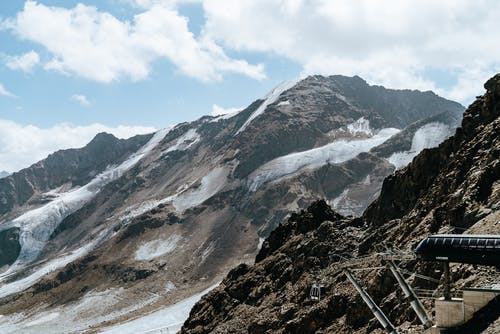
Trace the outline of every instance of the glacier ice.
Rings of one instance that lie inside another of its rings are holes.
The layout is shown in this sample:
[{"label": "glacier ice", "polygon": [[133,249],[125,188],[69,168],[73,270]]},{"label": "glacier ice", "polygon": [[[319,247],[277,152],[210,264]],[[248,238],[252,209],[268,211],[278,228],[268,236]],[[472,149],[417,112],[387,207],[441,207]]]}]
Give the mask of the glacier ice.
[{"label": "glacier ice", "polygon": [[[363,152],[367,152],[372,148],[381,144],[401,130],[393,128],[384,128],[369,138],[350,140],[338,140],[320,147],[305,151],[289,154],[270,161],[261,166],[251,173],[248,180],[248,186],[251,191],[255,191],[263,184],[267,182],[291,175],[303,169],[315,169],[329,163],[340,163],[353,158]],[[362,131],[366,133],[373,131],[362,126],[357,127],[353,127],[353,131]]]},{"label": "glacier ice", "polygon": [[411,147],[409,151],[397,152],[392,154],[387,160],[398,169],[402,168],[409,164],[413,159],[416,156],[424,149],[429,148],[436,147],[453,133],[451,129],[447,124],[437,122],[433,122],[424,125],[416,131],[413,137]]}]

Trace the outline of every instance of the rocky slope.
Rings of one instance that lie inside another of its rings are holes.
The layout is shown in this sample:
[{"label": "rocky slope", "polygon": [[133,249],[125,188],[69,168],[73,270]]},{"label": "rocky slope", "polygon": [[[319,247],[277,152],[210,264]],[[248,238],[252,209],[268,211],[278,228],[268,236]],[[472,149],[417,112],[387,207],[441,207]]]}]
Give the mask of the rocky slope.
[{"label": "rocky slope", "polygon": [[[342,272],[346,266],[366,270],[354,272],[367,290],[401,332],[422,332],[415,315],[396,287],[395,280],[381,262],[380,252],[387,248],[410,253],[420,239],[435,232],[472,233],[500,233],[500,73],[485,84],[486,94],[478,99],[466,110],[461,126],[454,135],[436,148],[424,150],[405,168],[394,173],[384,180],[380,196],[372,203],[360,218],[348,219],[336,213],[323,201],[319,201],[279,225],[264,242],[253,266],[242,264],[231,271],[219,287],[209,293],[194,306],[180,333],[188,334],[213,333],[384,333]],[[458,288],[498,282],[498,273],[488,268],[474,268],[468,265],[453,265],[452,278]],[[462,329],[469,333],[498,332],[499,307],[490,306],[492,311],[476,323]],[[409,259],[399,262],[404,269],[440,279],[436,265]],[[314,302],[309,297],[309,291],[314,281],[325,285],[325,296],[320,302]],[[415,288],[438,289],[440,284],[411,276],[411,283]]]},{"label": "rocky slope", "polygon": [[[360,215],[381,189],[383,178],[407,163],[422,149],[436,145],[451,133],[461,117],[463,107],[429,92],[391,90],[369,85],[360,78],[311,76],[303,80],[285,83],[237,114],[215,117],[206,117],[157,132],[154,136],[140,137],[135,152],[128,155],[108,145],[97,145],[105,152],[96,162],[62,153],[58,161],[68,159],[68,172],[50,174],[50,169],[34,169],[8,177],[9,183],[18,178],[32,184],[24,196],[11,191],[10,183],[0,187],[0,192],[15,194],[12,208],[2,207],[5,212],[0,219],[0,254],[4,265],[0,280],[0,314],[10,315],[0,319],[0,330],[11,332],[44,316],[50,319],[44,326],[52,325],[52,332],[68,332],[67,328],[57,327],[65,323],[73,323],[73,331],[91,330],[135,317],[193,295],[216,283],[235,265],[242,262],[252,262],[263,238],[294,210],[302,209],[318,198],[325,198],[344,214]],[[87,301],[104,296],[98,306],[89,310]],[[69,319],[62,317],[81,307],[87,310]],[[48,160],[38,163],[44,167]]]}]

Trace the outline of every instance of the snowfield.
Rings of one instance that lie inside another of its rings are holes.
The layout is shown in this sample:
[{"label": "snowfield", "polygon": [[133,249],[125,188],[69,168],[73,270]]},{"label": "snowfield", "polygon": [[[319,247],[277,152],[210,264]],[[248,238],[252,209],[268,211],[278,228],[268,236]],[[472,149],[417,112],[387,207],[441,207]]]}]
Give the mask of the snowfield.
[{"label": "snowfield", "polygon": [[387,160],[397,168],[395,169],[401,169],[410,163],[423,149],[436,147],[447,138],[453,134],[452,129],[446,124],[438,122],[432,122],[424,125],[416,131],[413,137],[411,147],[409,151],[399,152],[393,153]]}]

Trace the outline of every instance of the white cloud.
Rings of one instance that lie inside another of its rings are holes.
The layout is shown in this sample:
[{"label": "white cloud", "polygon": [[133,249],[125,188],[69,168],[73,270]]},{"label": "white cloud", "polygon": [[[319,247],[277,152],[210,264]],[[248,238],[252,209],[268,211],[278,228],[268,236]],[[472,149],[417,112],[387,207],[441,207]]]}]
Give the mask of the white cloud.
[{"label": "white cloud", "polygon": [[85,107],[87,107],[91,105],[90,101],[89,101],[85,95],[77,94],[75,94],[71,96],[71,100],[78,102],[81,105]]},{"label": "white cloud", "polygon": [[51,7],[30,0],[25,3],[23,11],[19,12],[15,18],[4,21],[3,26],[15,32],[19,37],[42,45],[54,56],[44,67],[48,70],[52,70],[101,82],[110,82],[125,78],[133,80],[144,80],[150,73],[152,64],[156,59],[167,58],[184,74],[203,81],[218,80],[222,78],[222,74],[228,72],[243,74],[256,79],[265,78],[263,64],[253,65],[244,60],[232,59],[225,54],[224,50],[208,38],[197,38],[189,31],[187,18],[182,16],[172,7],[147,1],[151,7],[134,17],[133,21],[122,21],[107,12],[100,12],[95,7],[79,4],[71,9]]},{"label": "white cloud", "polygon": [[26,53],[18,56],[8,56],[7,59],[6,66],[11,69],[16,70],[21,70],[25,72],[30,72],[40,61],[39,54],[32,50],[32,51]]},{"label": "white cloud", "polygon": [[0,95],[8,97],[15,97],[15,95],[6,89],[3,85],[3,84],[0,83]]},{"label": "white cloud", "polygon": [[212,108],[211,116],[218,116],[230,114],[235,113],[244,109],[245,108],[225,108],[221,107],[216,104],[214,104],[213,103]]},{"label": "white cloud", "polygon": [[137,134],[151,133],[156,130],[152,127],[126,126],[109,127],[101,124],[93,124],[86,126],[74,126],[67,124],[61,124],[46,128],[41,128],[31,125],[24,125],[16,123],[12,121],[0,119],[0,170],[16,171],[29,166],[34,163],[44,158],[49,154],[60,149],[84,147],[97,133],[104,132],[112,133],[119,138],[127,138]]},{"label": "white cloud", "polygon": [[302,65],[305,73],[359,75],[371,82],[397,88],[437,89],[438,84],[427,75],[429,70],[436,69],[453,77],[458,81],[454,87],[440,91],[445,95],[466,102],[481,91],[482,82],[500,69],[500,51],[498,18],[500,14],[500,2],[481,0],[471,2],[466,0],[410,0],[406,1],[390,0],[382,2],[367,0],[334,1],[330,0],[295,0],[291,1],[273,0],[253,0],[229,1],[204,0],[203,5],[207,21],[204,28],[204,34],[224,47],[239,50],[271,53],[286,57]]}]

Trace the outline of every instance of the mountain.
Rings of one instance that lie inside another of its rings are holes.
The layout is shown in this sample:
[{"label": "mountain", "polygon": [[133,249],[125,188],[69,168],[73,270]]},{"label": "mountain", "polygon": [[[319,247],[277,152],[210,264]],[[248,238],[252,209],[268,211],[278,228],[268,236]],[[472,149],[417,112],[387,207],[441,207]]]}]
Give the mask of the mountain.
[{"label": "mountain", "polygon": [[[253,266],[242,264],[230,271],[219,286],[204,297],[195,305],[182,329],[182,334],[215,333],[361,333],[384,332],[344,274],[343,269],[347,264],[364,271],[353,271],[364,287],[395,325],[405,332],[423,332],[407,300],[402,298],[395,280],[389,270],[381,261],[381,250],[391,247],[393,252],[411,253],[418,242],[429,234],[448,232],[457,233],[500,234],[500,184],[500,73],[486,82],[486,94],[478,98],[465,112],[461,126],[454,135],[435,148],[423,150],[408,166],[387,177],[384,181],[380,195],[359,218],[346,218],[336,213],[323,201],[314,202],[308,209],[294,214],[276,228],[264,242]],[[450,269],[456,288],[487,285],[498,280],[498,273],[493,269],[456,264]],[[440,274],[437,263],[423,263],[410,258],[399,263],[402,269],[432,277],[434,281],[424,280],[414,275],[409,279],[414,287],[433,290],[439,288]],[[497,302],[482,319],[458,333],[498,333],[500,313]],[[313,282],[322,282],[326,291],[321,302],[313,302],[308,295]]]},{"label": "mountain", "polygon": [[10,175],[10,173],[6,171],[0,171],[0,178],[2,178],[6,177]]},{"label": "mountain", "polygon": [[387,89],[369,85],[359,77],[313,76],[304,79],[282,83],[266,96],[237,113],[215,117],[208,116],[145,136],[122,141],[100,134],[84,149],[58,152],[25,170],[0,180],[0,259],[3,272],[0,276],[0,314],[21,314],[17,317],[0,318],[0,329],[7,332],[42,319],[50,319],[35,328],[49,328],[52,333],[69,331],[65,326],[70,323],[74,331],[111,325],[181,301],[219,282],[230,269],[242,262],[251,264],[263,241],[292,211],[303,209],[319,198],[326,198],[340,213],[358,216],[378,195],[384,178],[411,161],[423,148],[435,146],[451,134],[459,123],[464,108],[460,104],[443,99],[431,92]]}]

